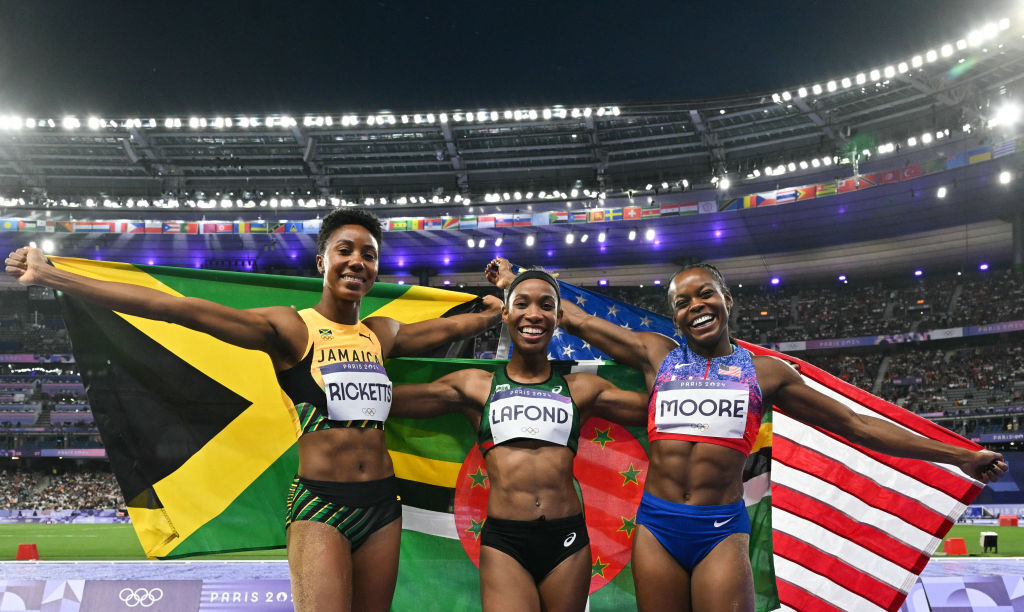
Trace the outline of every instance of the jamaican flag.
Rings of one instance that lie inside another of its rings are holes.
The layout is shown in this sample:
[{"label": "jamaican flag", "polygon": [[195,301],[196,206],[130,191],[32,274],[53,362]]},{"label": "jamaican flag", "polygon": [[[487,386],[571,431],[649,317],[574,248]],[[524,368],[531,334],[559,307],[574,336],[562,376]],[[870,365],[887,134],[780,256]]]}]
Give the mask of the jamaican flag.
[{"label": "jamaican flag", "polygon": [[[297,467],[298,420],[294,408],[277,384],[271,362],[265,354],[232,346],[208,335],[168,323],[122,315],[64,295],[60,299],[75,355],[106,450],[127,504],[128,511],[146,555],[159,559],[211,552],[280,547],[284,545],[283,519],[287,489]],[[322,280],[113,263],[53,257],[51,261],[59,268],[94,278],[142,285],[175,295],[205,298],[237,308],[283,305],[302,309],[316,304],[322,289]],[[404,322],[415,322],[468,308],[474,299],[472,295],[422,287],[379,284],[362,302],[362,315],[390,316]]]}]

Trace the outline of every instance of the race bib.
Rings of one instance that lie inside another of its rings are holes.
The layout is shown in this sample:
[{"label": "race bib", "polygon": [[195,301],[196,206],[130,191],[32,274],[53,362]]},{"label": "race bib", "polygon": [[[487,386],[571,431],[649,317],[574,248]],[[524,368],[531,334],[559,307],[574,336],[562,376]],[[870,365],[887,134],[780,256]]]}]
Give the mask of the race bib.
[{"label": "race bib", "polygon": [[515,438],[524,438],[542,440],[561,445],[567,445],[573,424],[573,410],[571,400],[564,396],[545,390],[514,388],[506,391],[496,392],[492,397],[489,414],[490,426],[494,443],[499,444]]},{"label": "race bib", "polygon": [[654,421],[658,432],[720,438],[744,438],[749,397],[749,387],[741,382],[705,380],[677,380],[660,384],[654,398]]},{"label": "race bib", "polygon": [[371,362],[357,362],[334,363],[323,366],[320,371],[324,384],[329,418],[336,421],[369,420],[385,421],[389,413],[392,397],[392,385],[382,365]]}]

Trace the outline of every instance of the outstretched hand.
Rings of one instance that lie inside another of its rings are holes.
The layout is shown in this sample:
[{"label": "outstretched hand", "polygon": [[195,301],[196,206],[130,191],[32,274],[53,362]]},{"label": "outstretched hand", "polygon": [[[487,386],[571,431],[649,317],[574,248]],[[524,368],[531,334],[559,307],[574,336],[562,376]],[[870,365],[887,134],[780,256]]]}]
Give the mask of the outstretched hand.
[{"label": "outstretched hand", "polygon": [[1002,455],[998,453],[984,449],[972,453],[972,457],[958,466],[963,471],[974,478],[984,483],[995,482],[1008,471],[1008,466],[1002,459]]},{"label": "outstretched hand", "polygon": [[5,263],[6,273],[23,285],[29,285],[36,284],[40,267],[48,265],[46,258],[38,248],[32,247],[22,247],[8,254]]},{"label": "outstretched hand", "polygon": [[515,277],[511,264],[506,258],[496,258],[491,260],[485,270],[485,277],[489,282],[502,289],[507,289]]}]

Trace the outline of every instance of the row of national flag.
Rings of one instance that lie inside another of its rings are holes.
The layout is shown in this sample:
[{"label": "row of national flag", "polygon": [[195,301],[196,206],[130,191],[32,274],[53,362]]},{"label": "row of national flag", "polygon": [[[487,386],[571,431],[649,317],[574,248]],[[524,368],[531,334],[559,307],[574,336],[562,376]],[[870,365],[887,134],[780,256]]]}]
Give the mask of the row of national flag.
[{"label": "row of national flag", "polygon": [[[924,163],[817,184],[786,188],[714,201],[678,202],[658,205],[597,208],[575,211],[495,213],[488,215],[467,215],[455,217],[403,217],[384,220],[384,231],[432,231],[511,228],[567,223],[633,222],[658,217],[711,213],[786,204],[914,179],[922,176],[1003,157],[1024,149],[1024,137],[980,147],[946,157],[938,157]],[[62,221],[7,218],[0,220],[0,231],[22,231],[52,233],[72,232],[130,234],[253,234],[294,233],[317,234],[320,226],[319,220],[295,221],[212,222],[152,221],[119,220],[115,221]]]}]

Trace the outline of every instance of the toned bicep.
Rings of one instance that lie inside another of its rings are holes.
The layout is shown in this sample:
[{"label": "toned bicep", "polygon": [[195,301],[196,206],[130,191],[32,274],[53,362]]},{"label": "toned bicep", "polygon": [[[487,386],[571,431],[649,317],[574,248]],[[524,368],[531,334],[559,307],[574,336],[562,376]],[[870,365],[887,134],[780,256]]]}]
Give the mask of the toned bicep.
[{"label": "toned bicep", "polygon": [[447,375],[429,383],[402,385],[396,385],[393,390],[391,415],[398,417],[415,418],[426,418],[456,412],[463,412],[480,407],[485,399],[480,399],[481,374],[489,377],[488,373],[477,370],[461,370]]},{"label": "toned bicep", "polygon": [[243,348],[262,351],[269,355],[276,365],[291,365],[301,354],[307,340],[305,326],[298,314],[292,308],[274,307],[241,310],[228,307],[206,300],[195,298],[181,298],[182,302],[166,320],[209,334],[223,341]]}]

